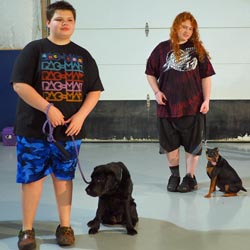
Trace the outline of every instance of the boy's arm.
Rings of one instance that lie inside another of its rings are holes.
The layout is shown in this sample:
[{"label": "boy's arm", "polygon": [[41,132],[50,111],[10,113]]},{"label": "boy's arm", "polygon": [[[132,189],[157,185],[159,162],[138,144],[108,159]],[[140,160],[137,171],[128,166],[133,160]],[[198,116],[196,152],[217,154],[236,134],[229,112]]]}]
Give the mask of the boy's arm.
[{"label": "boy's arm", "polygon": [[64,117],[62,113],[59,109],[54,106],[51,106],[47,112],[47,110],[49,103],[49,102],[40,95],[33,87],[28,84],[24,83],[15,83],[17,82],[13,83],[13,88],[14,90],[22,100],[32,107],[44,113],[48,112],[48,116],[51,123],[53,127],[54,127],[65,124]]},{"label": "boy's arm", "polygon": [[77,135],[80,131],[82,127],[85,120],[91,111],[93,110],[97,103],[100,97],[101,93],[101,91],[92,91],[88,93],[86,98],[84,102],[78,112],[76,113],[66,121],[64,122],[69,123],[66,132],[66,134],[69,136]]}]

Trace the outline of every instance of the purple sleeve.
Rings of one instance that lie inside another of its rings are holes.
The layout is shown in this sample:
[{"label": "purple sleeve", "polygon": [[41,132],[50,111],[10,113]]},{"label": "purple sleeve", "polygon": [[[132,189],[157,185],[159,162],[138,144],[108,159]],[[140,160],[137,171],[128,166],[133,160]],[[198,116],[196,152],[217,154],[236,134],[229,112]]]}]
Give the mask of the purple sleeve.
[{"label": "purple sleeve", "polygon": [[215,73],[214,69],[210,61],[207,57],[205,57],[204,62],[201,63],[201,61],[199,65],[200,77],[203,78],[204,78],[214,75]]},{"label": "purple sleeve", "polygon": [[160,71],[161,67],[160,63],[159,46],[159,44],[152,52],[149,57],[147,61],[146,66],[145,74],[154,76],[158,79],[160,75]]}]

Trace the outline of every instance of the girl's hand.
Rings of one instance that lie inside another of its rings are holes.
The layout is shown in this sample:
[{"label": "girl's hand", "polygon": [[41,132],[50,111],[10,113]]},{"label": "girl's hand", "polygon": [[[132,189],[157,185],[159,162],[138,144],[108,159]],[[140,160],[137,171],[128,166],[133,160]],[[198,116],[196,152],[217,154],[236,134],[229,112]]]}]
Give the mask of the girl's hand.
[{"label": "girl's hand", "polygon": [[164,93],[160,91],[157,91],[155,94],[156,100],[159,105],[166,105],[167,99]]},{"label": "girl's hand", "polygon": [[207,114],[209,110],[209,101],[204,101],[201,106],[200,111],[202,114]]}]

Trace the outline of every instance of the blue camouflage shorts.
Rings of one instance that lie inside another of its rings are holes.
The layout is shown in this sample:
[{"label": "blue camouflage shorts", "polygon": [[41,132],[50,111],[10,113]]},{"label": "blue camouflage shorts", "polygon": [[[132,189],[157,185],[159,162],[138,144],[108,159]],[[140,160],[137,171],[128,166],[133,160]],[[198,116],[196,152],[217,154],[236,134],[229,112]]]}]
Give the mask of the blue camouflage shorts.
[{"label": "blue camouflage shorts", "polygon": [[36,139],[32,138],[28,138],[21,136],[17,136],[17,145],[16,149],[17,153],[17,170],[16,183],[30,183],[39,180],[48,175],[52,173],[60,180],[70,180],[74,179],[77,162],[78,158],[77,155],[80,149],[81,140],[70,141],[64,142],[60,142],[65,149],[69,154],[69,158],[66,158],[62,151],[52,142],[49,142],[45,140]]}]

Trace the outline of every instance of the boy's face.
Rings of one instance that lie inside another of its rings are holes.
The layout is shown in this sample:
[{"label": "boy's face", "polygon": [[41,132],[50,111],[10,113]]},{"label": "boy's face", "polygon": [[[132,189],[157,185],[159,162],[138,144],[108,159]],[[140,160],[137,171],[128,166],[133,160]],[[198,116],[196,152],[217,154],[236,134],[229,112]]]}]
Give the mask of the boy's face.
[{"label": "boy's face", "polygon": [[47,26],[50,30],[50,36],[53,40],[58,41],[68,41],[73,33],[75,28],[75,22],[73,14],[70,10],[56,10],[53,16],[50,21],[47,21]]},{"label": "boy's face", "polygon": [[190,20],[185,20],[187,21],[182,22],[179,28],[178,33],[179,44],[182,44],[188,41],[191,37],[193,33],[193,28],[191,24]]}]

